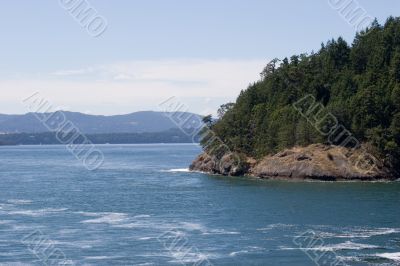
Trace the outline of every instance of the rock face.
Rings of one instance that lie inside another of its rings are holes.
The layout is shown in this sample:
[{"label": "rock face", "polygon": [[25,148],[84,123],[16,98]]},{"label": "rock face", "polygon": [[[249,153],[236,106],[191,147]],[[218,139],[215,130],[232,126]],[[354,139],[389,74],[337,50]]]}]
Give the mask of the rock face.
[{"label": "rock face", "polygon": [[297,147],[283,151],[277,154],[265,157],[259,161],[249,158],[242,158],[238,160],[239,156],[225,155],[220,160],[203,152],[190,166],[190,170],[216,174],[236,176],[239,175],[248,175],[261,178],[302,179],[311,179],[331,181],[340,180],[362,180],[366,181],[390,179],[394,179],[389,172],[375,161],[373,163],[362,149],[354,151],[343,147],[318,144],[314,144],[307,147]]},{"label": "rock face", "polygon": [[247,163],[241,161],[238,155],[234,154],[228,154],[224,155],[220,160],[216,156],[212,156],[206,153],[203,153],[197,157],[190,166],[190,171],[199,171],[213,174],[217,174],[235,176],[244,175],[248,173],[249,167]]}]

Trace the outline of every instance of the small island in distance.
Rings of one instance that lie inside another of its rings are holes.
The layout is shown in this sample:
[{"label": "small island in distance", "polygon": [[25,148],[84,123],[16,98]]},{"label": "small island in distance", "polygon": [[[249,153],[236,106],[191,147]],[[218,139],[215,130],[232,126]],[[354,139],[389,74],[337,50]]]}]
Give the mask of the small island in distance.
[{"label": "small island in distance", "polygon": [[[358,33],[350,46],[343,38],[333,39],[322,45],[319,51],[308,54],[297,55],[282,60],[274,59],[261,74],[261,79],[241,92],[235,103],[225,105],[218,120],[208,120],[209,133],[202,140],[204,152],[190,166],[190,170],[226,175],[249,175],[262,178],[308,179],[329,180],[393,180],[399,177],[400,163],[400,18],[389,17],[384,25],[380,25],[377,20],[366,30]],[[360,167],[359,157],[368,156],[373,167]],[[344,138],[350,138],[357,145],[351,146],[348,141],[342,146]],[[331,127],[329,132],[323,129]],[[315,100],[314,106],[309,103]],[[332,119],[322,119],[328,116]]]}]

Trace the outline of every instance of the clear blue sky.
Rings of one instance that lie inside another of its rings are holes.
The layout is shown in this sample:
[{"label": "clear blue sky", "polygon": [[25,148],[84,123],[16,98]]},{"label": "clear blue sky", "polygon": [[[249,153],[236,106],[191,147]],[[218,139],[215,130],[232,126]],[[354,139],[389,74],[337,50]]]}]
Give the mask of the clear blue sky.
[{"label": "clear blue sky", "polygon": [[[88,0],[108,22],[108,29],[98,38],[91,37],[56,0],[33,1],[29,0],[4,0],[0,10],[1,45],[0,54],[0,85],[3,92],[0,113],[22,113],[26,111],[20,101],[31,91],[40,91],[57,105],[73,110],[101,114],[126,113],[141,110],[157,110],[157,103],[168,96],[179,96],[192,111],[201,113],[210,112],[225,101],[234,100],[239,91],[256,78],[263,64],[275,57],[281,58],[318,49],[322,41],[341,36],[350,42],[356,31],[329,4],[328,0],[241,0],[210,1],[166,0]],[[400,16],[400,0],[359,0],[360,5],[372,16],[383,22],[389,15]],[[118,93],[124,93],[127,97],[118,97]]]}]

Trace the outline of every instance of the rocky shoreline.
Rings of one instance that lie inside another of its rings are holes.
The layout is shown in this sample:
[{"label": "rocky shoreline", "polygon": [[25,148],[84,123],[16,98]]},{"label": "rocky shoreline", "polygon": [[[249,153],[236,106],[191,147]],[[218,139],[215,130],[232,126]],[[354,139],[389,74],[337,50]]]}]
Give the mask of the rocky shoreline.
[{"label": "rocky shoreline", "polygon": [[234,154],[227,154],[219,158],[208,154],[204,152],[196,158],[190,166],[190,171],[199,171],[211,174],[215,174],[229,176],[250,176],[265,179],[321,180],[324,181],[352,181],[356,180],[363,181],[394,180],[396,179],[390,172],[390,171],[378,163],[374,163],[373,167],[360,160],[364,155],[362,150],[351,150],[344,147],[318,144],[314,144],[307,147],[296,147],[282,151],[274,155],[267,156],[259,160]]}]

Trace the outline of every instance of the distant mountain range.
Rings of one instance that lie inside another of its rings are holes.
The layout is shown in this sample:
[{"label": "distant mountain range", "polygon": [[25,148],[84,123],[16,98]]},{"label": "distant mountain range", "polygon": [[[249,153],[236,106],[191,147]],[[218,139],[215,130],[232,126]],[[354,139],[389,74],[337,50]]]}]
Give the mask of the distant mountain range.
[{"label": "distant mountain range", "polygon": [[[87,134],[103,134],[126,133],[151,133],[168,131],[172,129],[177,129],[178,125],[168,117],[168,113],[161,112],[145,111],[122,115],[107,116],[97,115],[91,115],[75,112],[65,112],[64,113],[67,120],[71,121],[75,126],[79,128],[82,133]],[[35,116],[44,114],[30,113],[22,115],[8,115],[0,114],[0,133],[41,133],[50,131]],[[182,113],[174,113],[174,117],[180,117],[186,119],[193,120],[193,124],[194,124],[203,118],[199,115],[181,112]]]}]

